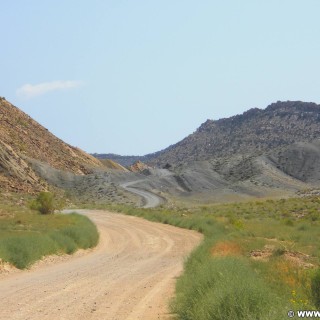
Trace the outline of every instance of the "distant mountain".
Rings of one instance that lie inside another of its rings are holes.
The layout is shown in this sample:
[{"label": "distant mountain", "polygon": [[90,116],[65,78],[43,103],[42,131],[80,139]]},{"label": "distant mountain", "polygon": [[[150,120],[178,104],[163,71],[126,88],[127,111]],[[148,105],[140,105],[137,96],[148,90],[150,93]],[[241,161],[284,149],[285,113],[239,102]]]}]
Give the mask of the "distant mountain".
[{"label": "distant mountain", "polygon": [[98,159],[108,159],[116,162],[122,165],[123,166],[128,167],[137,162],[138,161],[144,162],[148,162],[152,160],[159,152],[143,156],[123,156],[115,154],[110,153],[106,154],[99,154],[97,153],[91,154]]},{"label": "distant mountain", "polygon": [[164,196],[169,198],[173,195],[178,198],[182,196],[183,200],[216,202],[227,201],[235,201],[256,197],[280,197],[294,194],[299,190],[305,190],[320,187],[320,105],[297,101],[276,102],[263,109],[254,108],[240,115],[214,121],[209,119],[194,132],[181,141],[159,152],[134,159],[139,159],[149,165],[168,169],[150,169],[146,180],[141,180],[136,186],[149,191],[160,190]]},{"label": "distant mountain", "polygon": [[129,166],[138,161],[161,167],[186,163],[198,160],[203,160],[216,159],[238,155],[260,155],[271,151],[280,147],[288,146],[296,142],[310,142],[315,139],[320,138],[320,105],[313,103],[294,101],[281,102],[279,101],[270,105],[265,109],[254,108],[247,111],[242,114],[231,117],[218,120],[208,120],[201,125],[196,131],[177,143],[163,150],[142,156],[122,156],[114,154],[92,154],[99,159],[110,159],[119,163],[124,166]]},{"label": "distant mountain", "polygon": [[44,188],[46,183],[39,178],[32,168],[31,161],[36,160],[48,164],[52,167],[77,174],[86,174],[91,172],[93,168],[102,167],[102,164],[97,159],[81,150],[65,143],[56,137],[29,116],[7,101],[3,98],[0,98],[0,188],[5,190],[18,191],[30,191]]},{"label": "distant mountain", "polygon": [[263,109],[254,108],[247,111],[242,114],[231,117],[218,120],[208,120],[204,123],[194,132],[181,141],[153,155],[147,155],[148,161],[140,159],[145,162],[160,166],[165,166],[166,164],[175,165],[200,160],[218,159],[238,155],[253,155],[257,156],[284,146],[288,146],[296,142],[310,142],[315,139],[320,138],[320,105],[298,101],[276,102]]}]

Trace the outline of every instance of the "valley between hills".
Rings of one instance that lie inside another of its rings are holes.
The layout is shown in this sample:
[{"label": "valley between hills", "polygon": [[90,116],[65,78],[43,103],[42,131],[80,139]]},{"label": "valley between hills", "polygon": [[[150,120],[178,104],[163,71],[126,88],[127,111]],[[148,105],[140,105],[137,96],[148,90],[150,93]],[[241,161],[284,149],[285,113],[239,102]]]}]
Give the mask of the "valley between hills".
[{"label": "valley between hills", "polygon": [[[5,303],[0,309],[0,318],[13,319],[213,319],[286,319],[288,310],[316,310],[320,308],[320,247],[320,105],[298,101],[275,102],[264,109],[253,108],[240,115],[218,120],[207,120],[194,132],[181,141],[155,153],[142,156],[123,156],[111,154],[89,154],[62,141],[11,103],[0,98],[0,284],[0,295]],[[57,211],[51,214],[40,214],[31,206],[42,193],[53,195]],[[82,215],[66,214],[76,210]]]},{"label": "valley between hills", "polygon": [[51,188],[56,188],[86,202],[91,198],[96,203],[118,203],[138,205],[144,199],[127,191],[121,185],[127,183],[144,190],[154,193],[169,202],[180,201],[194,203],[212,203],[230,201],[240,201],[252,198],[264,198],[291,195],[302,189],[317,188],[320,184],[320,106],[313,103],[295,102],[279,102],[272,104],[265,109],[251,109],[241,115],[215,121],[209,120],[200,126],[195,132],[176,144],[156,153],[139,157],[121,156],[110,154],[98,154],[90,155],[79,149],[65,143],[3,98],[0,102],[1,142],[0,140],[1,190],[9,192],[25,192],[30,194]]}]

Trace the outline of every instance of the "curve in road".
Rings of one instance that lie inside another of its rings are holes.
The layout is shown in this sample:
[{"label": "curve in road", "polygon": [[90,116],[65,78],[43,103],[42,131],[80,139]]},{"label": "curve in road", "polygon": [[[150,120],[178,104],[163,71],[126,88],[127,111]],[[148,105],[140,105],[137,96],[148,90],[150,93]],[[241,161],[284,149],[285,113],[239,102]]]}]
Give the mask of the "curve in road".
[{"label": "curve in road", "polygon": [[201,240],[201,235],[193,231],[178,228],[148,221],[134,217],[102,211],[92,211],[82,210],[78,212],[86,215],[96,223],[100,233],[100,241],[98,245],[91,253],[73,257],[63,262],[33,268],[29,271],[2,276],[0,283],[0,319],[23,320],[49,320],[53,319],[80,320],[102,319],[107,320],[170,319],[167,307],[169,298],[173,295],[175,278],[179,275],[183,268],[183,260]]},{"label": "curve in road", "polygon": [[145,208],[149,208],[159,206],[162,202],[163,204],[163,198],[162,198],[155,194],[151,192],[132,186],[140,182],[145,181],[143,180],[137,180],[135,181],[134,181],[123,183],[120,186],[126,190],[139,196],[144,200],[144,205],[141,207]]}]

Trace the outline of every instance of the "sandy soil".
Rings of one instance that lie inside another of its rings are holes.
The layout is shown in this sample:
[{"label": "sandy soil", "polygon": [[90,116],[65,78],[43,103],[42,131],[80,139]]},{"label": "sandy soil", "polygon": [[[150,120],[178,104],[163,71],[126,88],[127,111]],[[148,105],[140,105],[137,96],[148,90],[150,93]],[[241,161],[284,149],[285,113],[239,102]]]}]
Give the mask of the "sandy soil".
[{"label": "sandy soil", "polygon": [[98,226],[100,234],[100,241],[98,246],[88,254],[83,254],[55,263],[42,263],[28,271],[2,275],[0,282],[0,319],[19,319],[23,320],[42,319],[58,319],[62,320],[83,319],[117,319],[121,320],[130,319],[134,320],[143,319],[170,319],[168,308],[169,299],[173,296],[175,279],[182,271],[183,265],[183,260],[201,240],[201,235],[195,232],[174,227],[150,222],[139,218],[102,211],[84,211]]}]

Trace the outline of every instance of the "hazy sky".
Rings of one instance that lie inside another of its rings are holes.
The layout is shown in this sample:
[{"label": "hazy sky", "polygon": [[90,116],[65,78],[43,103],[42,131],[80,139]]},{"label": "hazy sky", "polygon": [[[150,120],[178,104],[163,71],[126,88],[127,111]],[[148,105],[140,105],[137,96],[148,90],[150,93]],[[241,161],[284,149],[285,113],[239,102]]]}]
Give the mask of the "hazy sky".
[{"label": "hazy sky", "polygon": [[320,103],[320,0],[231,0],[227,1],[149,0],[69,0],[65,1],[13,0],[1,2],[0,37],[1,41],[0,58],[1,67],[0,94],[31,116],[64,141],[90,152],[128,154],[144,154],[157,151],[177,142],[192,132],[207,119],[217,119],[241,113],[252,107],[264,108],[269,104],[278,100],[300,100]]}]

